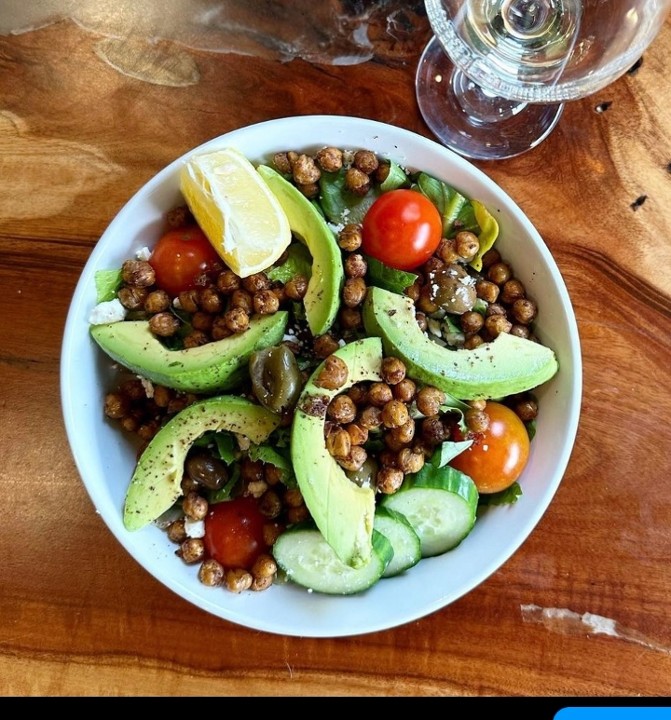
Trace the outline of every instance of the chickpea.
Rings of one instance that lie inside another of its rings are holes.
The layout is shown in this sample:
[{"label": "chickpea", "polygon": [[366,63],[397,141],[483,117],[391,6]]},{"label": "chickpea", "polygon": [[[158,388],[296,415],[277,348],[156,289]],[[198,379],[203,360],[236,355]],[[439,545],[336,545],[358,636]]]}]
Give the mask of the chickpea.
[{"label": "chickpea", "polygon": [[381,412],[381,408],[371,405],[360,411],[357,421],[359,425],[368,430],[374,430],[378,428],[382,425]]},{"label": "chickpea", "polygon": [[477,433],[485,432],[488,428],[490,419],[485,410],[482,409],[471,408],[465,412],[464,417],[465,422],[470,431]]},{"label": "chickpea", "polygon": [[355,472],[361,469],[365,462],[368,456],[366,451],[361,445],[352,445],[350,452],[346,457],[337,457],[336,460],[346,471]]},{"label": "chickpea", "polygon": [[350,434],[351,445],[362,445],[367,442],[369,435],[368,430],[359,424],[352,422],[345,426],[345,430]]},{"label": "chickpea", "polygon": [[326,439],[326,447],[330,455],[337,459],[347,458],[350,454],[352,446],[350,434],[345,430],[341,428],[329,434]]},{"label": "chickpea", "polygon": [[316,152],[315,161],[320,168],[326,172],[337,172],[342,168],[343,162],[343,155],[342,150],[334,147],[325,147]]},{"label": "chickpea", "polygon": [[476,334],[466,338],[463,345],[464,349],[472,350],[477,348],[485,342],[484,338],[480,334]]},{"label": "chickpea", "polygon": [[404,448],[399,451],[397,461],[398,467],[403,473],[408,474],[418,472],[421,470],[425,463],[425,458],[423,452],[408,448]]},{"label": "chickpea", "polygon": [[203,540],[199,538],[186,538],[181,544],[177,552],[184,562],[188,564],[193,564],[203,560],[205,553],[205,549]]},{"label": "chickpea", "polygon": [[316,356],[323,359],[329,356],[339,348],[339,345],[337,341],[330,333],[327,333],[314,339],[313,348]]},{"label": "chickpea", "polygon": [[346,277],[352,278],[357,277],[365,278],[368,268],[367,263],[363,255],[359,253],[352,253],[344,260],[344,270]]},{"label": "chickpea", "polygon": [[167,536],[173,542],[177,544],[183,543],[187,538],[185,527],[185,522],[184,518],[179,518],[168,525]]},{"label": "chickpea", "polygon": [[243,289],[237,289],[239,290],[234,290],[230,296],[229,305],[229,310],[236,309],[243,309],[247,314],[251,314],[253,311],[253,298],[252,294]]},{"label": "chickpea", "polygon": [[339,313],[339,322],[343,329],[348,330],[353,330],[362,326],[362,317],[361,312],[357,309],[344,306]]},{"label": "chickpea", "polygon": [[402,484],[404,479],[404,474],[402,470],[392,467],[387,466],[379,468],[376,478],[376,487],[378,491],[384,494],[393,494],[398,491]]},{"label": "chickpea", "polygon": [[268,489],[260,496],[258,504],[259,510],[263,516],[269,519],[274,519],[280,516],[283,509],[282,501],[277,493],[273,489]]},{"label": "chickpea", "polygon": [[435,254],[441,260],[448,265],[459,261],[460,256],[457,250],[456,241],[453,237],[449,239],[442,239],[437,248]]},{"label": "chickpea", "polygon": [[241,280],[241,287],[245,290],[252,296],[259,291],[268,289],[270,286],[270,281],[266,274],[262,272],[255,273]]},{"label": "chickpea", "polygon": [[376,406],[381,408],[393,399],[393,393],[391,387],[387,384],[383,382],[373,382],[368,389],[367,401]]},{"label": "chickpea", "polygon": [[514,323],[510,330],[510,334],[519,337],[526,339],[529,339],[531,335],[529,327],[524,325]]},{"label": "chickpea", "polygon": [[279,300],[276,294],[271,289],[265,289],[256,292],[253,297],[253,302],[254,312],[260,315],[270,315],[276,313],[279,309]]},{"label": "chickpea", "polygon": [[389,437],[390,441],[390,444],[393,444],[399,448],[412,442],[415,434],[416,426],[414,419],[410,418],[404,423],[396,428],[389,429],[385,437]]},{"label": "chickpea", "polygon": [[209,331],[213,325],[214,319],[213,315],[199,310],[194,313],[191,318],[191,323],[195,330]]},{"label": "chickpea", "polygon": [[377,183],[382,184],[387,178],[391,170],[391,166],[390,162],[382,160],[379,163],[378,167],[373,174],[374,179]]},{"label": "chickpea", "polygon": [[347,252],[353,252],[359,249],[362,243],[362,228],[360,224],[349,223],[340,232],[338,236],[338,244],[341,249]]},{"label": "chickpea", "polygon": [[421,421],[421,435],[423,440],[432,445],[436,445],[446,440],[449,436],[439,416],[425,417]]},{"label": "chickpea", "polygon": [[507,263],[499,261],[499,262],[492,264],[487,270],[487,278],[492,282],[493,282],[500,287],[504,285],[512,276],[512,272],[510,267]]},{"label": "chickpea", "polygon": [[137,260],[126,260],[122,265],[122,279],[125,284],[136,287],[148,287],[156,283],[155,272],[152,266],[147,261]]},{"label": "chickpea", "polygon": [[364,383],[357,383],[349,388],[347,392],[348,396],[352,399],[356,406],[362,406],[368,402],[368,389]]},{"label": "chickpea", "polygon": [[213,319],[211,330],[212,339],[216,341],[230,336],[232,333],[228,326],[224,316],[218,316]]},{"label": "chickpea", "polygon": [[502,287],[500,298],[501,302],[507,305],[511,305],[515,300],[526,297],[526,291],[524,285],[517,278],[511,278]]},{"label": "chickpea", "polygon": [[479,250],[479,239],[473,232],[467,231],[460,231],[455,238],[455,248],[457,253],[463,260],[470,261],[476,256]]},{"label": "chickpea", "polygon": [[535,319],[537,312],[537,307],[534,302],[526,298],[521,298],[514,301],[512,305],[512,314],[517,323],[523,325],[529,325]]},{"label": "chickpea", "polygon": [[341,424],[352,423],[356,417],[357,411],[355,403],[348,395],[344,394],[336,397],[331,401],[327,409],[327,416],[334,421]]},{"label": "chickpea", "polygon": [[230,569],[225,571],[224,582],[225,585],[228,590],[235,593],[240,593],[246,591],[251,587],[253,580],[252,574],[243,569]]},{"label": "chickpea", "polygon": [[512,327],[512,324],[505,315],[496,314],[490,316],[485,319],[484,326],[487,331],[493,339],[502,333],[508,333]]},{"label": "chickpea", "polygon": [[396,385],[405,379],[406,372],[406,368],[403,362],[399,358],[391,356],[383,358],[381,372],[383,381],[391,386]]},{"label": "chickpea", "polygon": [[224,574],[225,572],[223,567],[217,560],[210,558],[205,560],[204,560],[199,569],[198,574],[199,579],[205,586],[213,587],[221,585],[224,580]]},{"label": "chickpea", "polygon": [[346,363],[341,358],[331,355],[324,360],[324,365],[315,381],[315,386],[337,391],[346,382],[348,375],[348,368]]},{"label": "chickpea", "polygon": [[207,500],[196,492],[189,492],[182,502],[182,510],[187,518],[198,521],[204,519],[207,514],[209,506]]},{"label": "chickpea", "polygon": [[399,400],[392,399],[386,403],[382,409],[381,417],[384,426],[388,428],[397,428],[403,426],[410,419],[407,406]]},{"label": "chickpea", "polygon": [[420,389],[415,397],[418,411],[428,417],[437,415],[440,411],[440,407],[445,401],[445,393],[437,388],[431,386],[427,386]]},{"label": "chickpea", "polygon": [[135,310],[143,308],[148,294],[147,288],[130,286],[123,286],[118,290],[117,297],[118,299],[124,307],[130,310]]},{"label": "chickpea", "polygon": [[288,156],[287,152],[277,152],[273,157],[273,164],[277,171],[282,174],[287,175],[291,174],[291,163]]},{"label": "chickpea", "polygon": [[376,154],[368,150],[358,150],[354,155],[353,162],[353,166],[367,175],[370,175],[378,169],[379,163]]},{"label": "chickpea", "polygon": [[481,330],[484,323],[484,319],[482,315],[475,311],[468,311],[461,316],[461,328],[466,336],[475,334]]},{"label": "chickpea", "polygon": [[354,308],[361,305],[366,295],[367,286],[364,279],[360,277],[355,278],[346,278],[342,292],[343,303],[349,308]]},{"label": "chickpea", "polygon": [[223,318],[226,327],[233,333],[242,333],[248,329],[250,319],[248,313],[243,309],[239,307],[234,307],[224,313]]},{"label": "chickpea", "polygon": [[307,291],[308,281],[306,277],[302,275],[297,275],[286,282],[284,289],[287,297],[292,300],[299,301],[303,299]]},{"label": "chickpea", "polygon": [[483,268],[485,271],[494,264],[501,260],[501,256],[499,252],[496,248],[491,248],[485,252],[482,258]]},{"label": "chickpea", "polygon": [[406,403],[410,403],[415,398],[416,388],[415,382],[408,378],[404,378],[397,384],[392,386],[392,391],[394,398]]},{"label": "chickpea", "polygon": [[296,182],[296,186],[304,196],[310,199],[318,197],[320,190],[318,183],[300,184]]},{"label": "chickpea", "polygon": [[169,210],[166,216],[166,221],[169,227],[174,228],[181,228],[188,224],[192,221],[192,216],[190,211],[185,204]]},{"label": "chickpea", "polygon": [[106,394],[104,400],[104,415],[112,419],[120,419],[127,415],[130,409],[130,402],[128,397],[123,394],[110,392]]},{"label": "chickpea", "polygon": [[370,188],[370,179],[368,175],[355,167],[349,167],[345,173],[344,186],[346,190],[357,196],[364,196]]},{"label": "chickpea", "polygon": [[178,318],[169,312],[161,312],[152,316],[149,320],[149,328],[153,334],[162,337],[170,337],[176,333],[181,324]]},{"label": "chickpea", "polygon": [[293,177],[297,185],[308,185],[318,182],[321,176],[321,172],[314,159],[305,154],[300,154],[292,164],[292,171]]},{"label": "chickpea", "polygon": [[535,399],[530,396],[519,398],[514,404],[513,409],[523,422],[528,422],[534,420],[538,415],[538,405]]},{"label": "chickpea", "polygon": [[225,270],[218,275],[217,280],[217,287],[220,292],[225,295],[230,295],[236,290],[240,289],[241,283],[239,276],[230,270]]},{"label": "chickpea", "polygon": [[476,282],[475,288],[477,297],[488,303],[495,303],[500,292],[500,288],[494,283],[488,280],[481,279]]}]

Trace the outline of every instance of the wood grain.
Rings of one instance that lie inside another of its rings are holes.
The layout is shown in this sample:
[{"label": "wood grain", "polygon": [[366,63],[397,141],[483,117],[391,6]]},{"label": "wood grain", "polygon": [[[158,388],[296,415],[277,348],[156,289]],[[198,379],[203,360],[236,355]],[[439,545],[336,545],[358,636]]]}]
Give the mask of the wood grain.
[{"label": "wood grain", "polygon": [[[534,151],[509,161],[477,164],[512,196],[543,235],[568,285],[578,319],[584,362],[584,399],[577,442],[563,483],[545,516],[519,552],[481,586],[443,610],[397,629],[353,638],[327,639],[289,638],[253,631],[210,617],[164,588],[133,560],[110,534],[86,494],[67,446],[59,398],[60,345],[69,302],[80,272],[100,234],[131,195],[163,166],[201,142],[238,127],[271,118],[317,112],[375,118],[431,136],[416,108],[413,85],[415,64],[427,33],[395,51],[366,62],[341,66],[194,50],[166,41],[157,49],[134,39],[132,66],[164,82],[150,82],[118,69],[128,56],[100,35],[65,21],[30,32],[0,37],[0,281],[5,306],[0,318],[0,478],[5,510],[0,532],[3,551],[0,601],[0,693],[21,696],[219,695],[558,696],[667,696],[671,690],[671,382],[671,173],[671,109],[667,103],[671,40],[669,21],[637,70],[592,97],[568,104],[556,131]],[[617,635],[595,632],[579,618],[586,612],[614,620]],[[533,608],[565,609],[563,618],[544,620]],[[115,66],[100,55],[115,52]]]}]

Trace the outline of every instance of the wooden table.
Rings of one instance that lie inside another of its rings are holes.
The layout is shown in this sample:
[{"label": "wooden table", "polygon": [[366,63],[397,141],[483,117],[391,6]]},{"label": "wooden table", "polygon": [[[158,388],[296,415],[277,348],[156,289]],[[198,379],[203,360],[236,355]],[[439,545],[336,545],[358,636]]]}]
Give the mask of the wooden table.
[{"label": "wooden table", "polygon": [[[393,123],[430,137],[415,104],[413,82],[418,56],[429,34],[421,3],[370,3],[369,48],[360,49],[348,33],[367,19],[352,14],[341,38],[333,34],[327,10],[362,3],[228,3],[234,18],[261,32],[226,35],[227,19],[217,14],[217,33],[200,29],[166,13],[146,16],[131,34],[133,17],[90,14],[47,24],[2,13],[0,44],[0,278],[4,307],[0,319],[0,475],[4,499],[0,595],[0,692],[4,695],[147,695],[667,696],[671,690],[671,109],[668,102],[671,55],[671,21],[646,53],[641,67],[590,98],[568,104],[556,131],[536,150],[507,161],[476,163],[517,201],[546,240],[566,280],[578,319],[584,358],[584,398],[577,440],[564,480],[544,517],[522,548],[486,582],[445,609],[396,629],[352,638],[320,639],[281,637],[251,630],[211,617],[166,589],[128,555],[96,514],[73,463],[65,435],[59,400],[59,355],[65,317],[80,272],[101,233],[128,198],[163,166],[203,141],[246,124],[282,116],[318,113],[362,116]],[[564,609],[561,620],[543,622],[524,606]],[[311,28],[294,52],[286,41]],[[271,31],[283,46],[258,39]],[[612,624],[589,624],[590,613]],[[214,52],[225,45],[238,52]]]}]

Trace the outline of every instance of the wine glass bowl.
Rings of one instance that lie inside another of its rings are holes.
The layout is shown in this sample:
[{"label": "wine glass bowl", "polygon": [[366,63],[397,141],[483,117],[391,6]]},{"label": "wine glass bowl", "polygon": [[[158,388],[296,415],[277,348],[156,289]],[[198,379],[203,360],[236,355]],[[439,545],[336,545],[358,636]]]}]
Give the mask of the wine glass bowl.
[{"label": "wine glass bowl", "polygon": [[671,7],[671,0],[424,0],[433,35],[420,58],[416,78],[416,92],[420,110],[429,127],[444,145],[467,157],[479,159],[499,159],[517,155],[539,144],[554,128],[560,117],[564,102],[591,95],[616,80],[634,65],[659,32]]}]

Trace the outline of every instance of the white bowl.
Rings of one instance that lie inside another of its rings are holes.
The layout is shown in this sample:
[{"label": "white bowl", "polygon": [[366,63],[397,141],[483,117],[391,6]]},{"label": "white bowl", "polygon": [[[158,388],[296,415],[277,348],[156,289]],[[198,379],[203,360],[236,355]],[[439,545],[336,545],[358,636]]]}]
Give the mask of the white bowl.
[{"label": "white bowl", "polygon": [[295,585],[276,585],[264,592],[235,594],[220,588],[205,587],[197,578],[197,569],[180,561],[165,533],[153,525],[137,532],[128,532],[122,524],[122,507],[135,460],[134,450],[103,416],[103,397],[112,379],[112,364],[89,337],[88,315],[96,300],[94,277],[96,270],[117,268],[143,246],[151,246],[158,238],[166,211],[180,202],[178,171],[184,158],[176,159],[136,193],[113,220],[94,249],[78,283],[67,318],[61,357],[61,392],[65,424],[74,459],[93,504],[119,542],[148,572],[177,594],[215,616],[254,629],[291,636],[320,637],[352,636],[399,626],[444,608],[483,582],[515,553],[538,523],[553,498],[567,466],[577,430],[582,390],[582,371],[578,331],[569,296],[554,259],[535,228],[507,194],[472,164],[432,141],[404,129],[366,119],[331,116],[304,116],[273,120],[238,129],[195,148],[193,152],[234,145],[253,161],[267,162],[274,152],[290,149],[315,150],[325,145],[369,149],[409,167],[426,171],[484,203],[501,223],[498,247],[540,306],[536,329],[541,340],[555,350],[561,370],[538,394],[541,408],[529,463],[520,479],[524,494],[514,505],[491,507],[479,518],[471,534],[452,552],[422,561],[403,575],[381,581],[363,594],[339,597],[310,593]]}]

